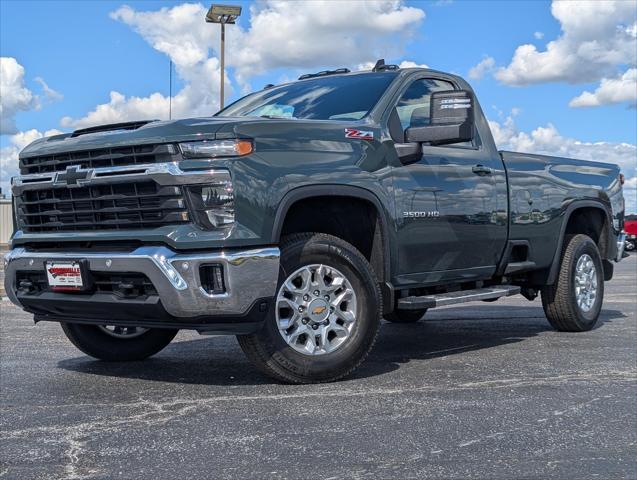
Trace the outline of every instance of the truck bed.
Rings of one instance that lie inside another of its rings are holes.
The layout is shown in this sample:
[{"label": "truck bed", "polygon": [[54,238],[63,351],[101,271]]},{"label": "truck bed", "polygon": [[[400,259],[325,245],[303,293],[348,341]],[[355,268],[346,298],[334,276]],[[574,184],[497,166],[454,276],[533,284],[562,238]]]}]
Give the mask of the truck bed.
[{"label": "truck bed", "polygon": [[[509,187],[509,241],[528,241],[529,258],[538,269],[548,267],[554,258],[560,237],[555,233],[561,230],[564,215],[574,202],[596,204],[606,209],[609,214],[623,211],[623,201],[618,166],[613,164],[534,154],[500,151],[506,171]],[[613,219],[614,227],[619,227],[620,218]]]}]

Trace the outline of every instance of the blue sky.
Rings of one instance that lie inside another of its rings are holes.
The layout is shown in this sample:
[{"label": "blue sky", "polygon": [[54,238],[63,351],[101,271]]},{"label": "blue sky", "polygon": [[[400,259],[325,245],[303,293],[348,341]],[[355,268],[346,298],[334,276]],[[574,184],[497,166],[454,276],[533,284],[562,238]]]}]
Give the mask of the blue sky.
[{"label": "blue sky", "polygon": [[[293,8],[273,2],[238,2],[245,8],[237,26],[227,27],[243,34],[233,43],[245,58],[232,60],[228,69],[231,91],[229,101],[246,91],[297,77],[300,73],[328,67],[357,67],[383,54],[389,62],[410,61],[467,77],[470,69],[486,58],[491,58],[481,78],[470,79],[489,118],[502,128],[495,138],[506,147],[525,147],[550,153],[577,153],[581,156],[609,155],[595,148],[583,151],[575,145],[601,142],[608,146],[637,143],[637,117],[632,89],[634,81],[619,100],[603,100],[599,106],[573,107],[568,104],[585,91],[594,92],[605,81],[619,79],[634,68],[637,40],[632,33],[619,39],[611,28],[629,31],[635,23],[637,4],[627,0],[631,10],[582,13],[583,22],[607,15],[612,25],[604,31],[585,30],[592,38],[580,40],[583,34],[561,17],[548,1],[460,1],[390,2],[378,7],[385,16],[370,11],[362,1],[354,4],[362,16],[378,16],[380,22],[352,20],[353,55],[321,53],[315,45],[300,45],[300,69],[287,64],[286,54],[293,45],[280,43],[271,31],[280,27],[280,23],[268,24],[267,10],[312,16],[308,2],[297,2]],[[130,97],[147,98],[156,92],[167,98],[169,55],[157,42],[191,34],[176,27],[171,15],[178,12],[200,20],[201,31],[193,41],[209,51],[193,65],[180,50],[179,40],[167,52],[179,65],[174,74],[173,95],[191,84],[200,89],[201,103],[192,99],[198,92],[184,93],[182,114],[213,114],[216,93],[210,87],[210,99],[203,78],[210,80],[217,66],[216,57],[217,26],[205,25],[199,12],[185,14],[179,8],[185,2],[157,1],[34,2],[0,1],[0,56],[14,58],[23,68],[23,87],[32,93],[34,100],[14,112],[15,129],[0,137],[6,171],[9,147],[18,145],[15,132],[58,130],[67,131],[103,118],[98,114],[87,117],[98,105],[111,103],[110,91],[118,92],[126,98],[112,107],[117,115],[144,115],[144,105],[153,105],[149,117],[153,118],[165,111],[150,99],[138,107],[129,103]],[[559,41],[557,56],[579,47],[575,43],[591,40],[618,50],[613,60],[587,70],[584,59],[560,72],[560,61],[553,65],[547,59],[518,55],[515,50],[522,45],[534,45],[538,52],[545,52],[549,41]],[[323,39],[320,29],[331,29],[325,45],[338,51],[338,42],[348,45],[350,38],[346,24],[341,30],[302,18],[303,29],[315,29],[316,38]],[[620,152],[629,177],[634,177],[634,149]],[[520,62],[543,62],[530,69],[544,72],[539,77],[533,71],[520,73],[514,66],[517,57]],[[556,151],[535,132],[539,128],[552,128]],[[320,10],[340,10],[339,2],[326,2]],[[286,41],[297,35],[294,46],[305,39],[291,29]],[[59,95],[46,94],[37,76]],[[576,143],[565,152],[559,139]],[[255,62],[261,67],[250,66],[250,57],[256,52]],[[154,12],[157,16],[145,19],[142,12]],[[401,15],[402,23],[388,14],[393,12]],[[511,71],[507,78],[497,68]],[[229,56],[234,45],[229,37]],[[287,49],[285,53],[272,54],[275,50]],[[207,31],[211,43],[205,46]],[[258,17],[262,30],[255,26]]]}]

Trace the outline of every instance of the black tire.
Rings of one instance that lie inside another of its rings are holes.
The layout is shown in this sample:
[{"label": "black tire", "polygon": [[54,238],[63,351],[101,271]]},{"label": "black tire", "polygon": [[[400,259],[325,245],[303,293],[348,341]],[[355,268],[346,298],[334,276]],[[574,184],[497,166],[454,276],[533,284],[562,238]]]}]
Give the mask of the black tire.
[{"label": "black tire", "polygon": [[[548,322],[558,331],[571,332],[579,332],[591,330],[597,322],[602,308],[604,289],[604,274],[600,255],[596,243],[589,237],[582,234],[565,236],[560,267],[555,284],[543,287],[541,291],[542,303]],[[595,300],[588,311],[578,305],[575,289],[575,281],[576,269],[578,261],[583,255],[587,255],[592,259],[596,273],[596,284],[597,292]]]},{"label": "black tire", "polygon": [[384,319],[392,323],[414,323],[420,320],[424,316],[428,309],[424,309],[414,310],[396,310],[384,316]]},{"label": "black tire", "polygon": [[286,343],[278,329],[275,312],[269,317],[260,332],[249,335],[237,336],[239,344],[247,356],[260,371],[280,381],[288,383],[315,383],[336,381],[352,372],[365,358],[373,346],[378,333],[382,309],[382,298],[379,286],[371,266],[359,251],[348,243],[334,236],[318,233],[292,234],[281,241],[281,265],[277,292],[287,277],[303,266],[315,264],[327,265],[343,273],[355,291],[357,302],[357,311],[356,320],[349,337],[340,347],[332,352],[316,355],[308,355],[298,352]]},{"label": "black tire", "polygon": [[95,358],[106,361],[128,361],[141,360],[156,354],[168,345],[179,331],[172,329],[149,329],[141,335],[130,338],[117,338],[107,333],[98,326],[73,323],[61,323],[62,329],[69,340],[80,350],[84,353]]}]

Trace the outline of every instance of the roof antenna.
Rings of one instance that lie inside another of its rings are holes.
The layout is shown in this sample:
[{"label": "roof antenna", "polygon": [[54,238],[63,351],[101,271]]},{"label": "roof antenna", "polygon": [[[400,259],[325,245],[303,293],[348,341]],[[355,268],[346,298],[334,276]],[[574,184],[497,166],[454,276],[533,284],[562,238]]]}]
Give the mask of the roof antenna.
[{"label": "roof antenna", "polygon": [[374,66],[372,70],[373,72],[382,70],[382,66],[383,68],[385,65],[385,60],[383,59],[379,59]]}]

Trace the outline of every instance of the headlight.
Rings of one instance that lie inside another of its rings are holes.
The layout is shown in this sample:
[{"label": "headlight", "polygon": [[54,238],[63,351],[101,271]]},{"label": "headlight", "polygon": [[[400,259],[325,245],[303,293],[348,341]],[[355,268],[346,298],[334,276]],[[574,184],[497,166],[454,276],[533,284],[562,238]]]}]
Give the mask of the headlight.
[{"label": "headlight", "polygon": [[229,172],[216,172],[209,183],[204,185],[189,186],[188,189],[190,200],[197,222],[203,227],[207,229],[228,227],[234,223],[234,201],[233,186]]},{"label": "headlight", "polygon": [[230,157],[243,156],[249,154],[253,151],[253,145],[252,141],[243,139],[228,139],[224,140],[208,140],[192,142],[185,142],[179,144],[183,157],[188,159],[195,158],[207,158]]}]

